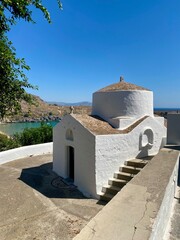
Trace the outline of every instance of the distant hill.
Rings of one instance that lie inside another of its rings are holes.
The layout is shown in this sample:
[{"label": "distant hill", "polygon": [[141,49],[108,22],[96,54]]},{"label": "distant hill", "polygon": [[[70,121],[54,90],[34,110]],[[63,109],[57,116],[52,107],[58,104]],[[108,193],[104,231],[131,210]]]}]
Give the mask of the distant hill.
[{"label": "distant hill", "polygon": [[59,102],[50,102],[52,101],[46,103],[51,104],[55,104],[59,106],[92,106],[92,103],[87,101],[73,103]]},{"label": "distant hill", "polygon": [[21,102],[21,106],[22,110],[19,114],[13,115],[8,116],[7,121],[34,121],[49,120],[53,120],[57,118],[60,118],[66,114],[70,113],[71,111],[70,107],[68,106],[74,106],[74,108],[73,113],[78,114],[90,114],[91,112],[91,105],[87,105],[88,102],[76,103],[76,106],[71,103],[66,103],[62,104],[59,102],[46,102],[39,97],[33,95],[33,96],[36,100],[36,105],[30,105],[24,101]]}]

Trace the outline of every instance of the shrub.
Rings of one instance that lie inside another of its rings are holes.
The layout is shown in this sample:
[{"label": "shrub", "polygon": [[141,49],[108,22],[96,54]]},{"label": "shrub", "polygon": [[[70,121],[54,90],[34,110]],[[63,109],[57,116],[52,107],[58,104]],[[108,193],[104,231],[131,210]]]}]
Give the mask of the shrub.
[{"label": "shrub", "polygon": [[25,113],[24,116],[25,117],[29,117],[29,113]]},{"label": "shrub", "polygon": [[13,138],[13,139],[21,145],[23,146],[37,144],[51,142],[53,137],[52,136],[52,126],[42,123],[40,127],[36,128],[27,128],[21,133],[15,134]]},{"label": "shrub", "polygon": [[52,127],[51,125],[47,125],[46,123],[42,122],[40,127],[36,128],[27,128],[21,133],[17,133],[12,136],[14,137],[9,137],[3,134],[0,134],[0,151],[5,151],[13,148],[17,148],[17,147],[30,145],[44,143],[51,142],[53,138]]},{"label": "shrub", "polygon": [[11,149],[16,148],[20,146],[19,142],[18,142],[7,136],[3,134],[0,134],[0,151],[5,151]]}]

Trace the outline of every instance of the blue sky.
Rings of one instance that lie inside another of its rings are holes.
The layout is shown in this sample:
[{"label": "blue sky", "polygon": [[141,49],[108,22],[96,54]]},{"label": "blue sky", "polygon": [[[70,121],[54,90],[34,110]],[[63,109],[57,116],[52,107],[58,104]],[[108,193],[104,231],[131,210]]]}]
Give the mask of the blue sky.
[{"label": "blue sky", "polygon": [[32,69],[27,74],[30,83],[40,86],[38,91],[31,91],[31,93],[38,95],[43,99],[47,101],[61,101],[68,102],[91,101],[93,92],[103,87],[119,81],[120,75],[123,75],[126,81],[151,89],[154,93],[154,103],[155,107],[180,107],[180,0],[153,0],[149,1],[141,0],[78,0],[62,0],[63,7],[63,11],[59,10],[56,0],[44,0],[44,4],[49,10],[52,20],[52,24],[48,24],[39,11],[33,9],[33,14],[36,24],[32,24],[21,21],[10,31],[9,37],[13,42],[16,48],[18,57],[24,57]]}]

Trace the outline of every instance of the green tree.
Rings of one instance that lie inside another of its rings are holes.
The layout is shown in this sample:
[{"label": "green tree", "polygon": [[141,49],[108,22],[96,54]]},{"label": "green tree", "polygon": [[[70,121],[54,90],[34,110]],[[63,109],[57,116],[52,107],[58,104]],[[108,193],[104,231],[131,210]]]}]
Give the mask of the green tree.
[{"label": "green tree", "polygon": [[11,42],[9,41],[5,35],[1,35],[0,46],[0,118],[3,119],[5,115],[9,112],[14,112],[14,113],[18,112],[21,108],[20,101],[24,100],[30,103],[33,103],[33,98],[31,94],[26,93],[25,88],[33,88],[35,89],[36,87],[28,83],[28,80],[25,74],[24,75],[24,70],[29,70],[30,68],[26,64],[24,59],[22,59],[16,58],[16,54]]},{"label": "green tree", "polygon": [[[21,108],[20,101],[24,100],[29,103],[34,103],[31,95],[26,93],[25,89],[30,88],[37,89],[37,87],[30,84],[24,72],[26,70],[30,70],[30,68],[25,62],[24,58],[21,59],[16,57],[16,50],[13,46],[11,41],[7,38],[7,32],[10,31],[12,25],[16,24],[19,19],[34,23],[32,16],[32,6],[40,10],[44,15],[45,18],[50,24],[51,20],[50,15],[48,11],[42,4],[42,0],[0,0],[0,119],[3,119],[9,112],[14,113],[18,112]],[[57,1],[59,5],[60,9],[62,9],[62,3],[58,0]]]},{"label": "green tree", "polygon": [[[22,19],[29,22],[33,22],[34,24],[34,21],[32,17],[32,7],[34,7],[40,10],[43,14],[45,18],[50,24],[51,20],[50,15],[47,9],[43,6],[42,1],[43,0],[0,0],[0,32],[5,32],[10,30],[11,26],[12,25],[16,24],[16,21],[20,19]],[[62,5],[60,1],[61,0],[57,0],[57,2],[59,6],[60,9],[62,9]],[[49,0],[51,1],[53,0]]]}]

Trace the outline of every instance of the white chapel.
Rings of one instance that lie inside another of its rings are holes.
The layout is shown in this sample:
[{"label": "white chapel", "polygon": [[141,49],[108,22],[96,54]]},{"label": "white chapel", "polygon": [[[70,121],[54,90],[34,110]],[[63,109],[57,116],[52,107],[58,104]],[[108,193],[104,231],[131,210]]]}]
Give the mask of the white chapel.
[{"label": "white chapel", "polygon": [[54,127],[53,136],[53,170],[60,176],[64,178],[70,178],[78,188],[84,195],[95,198],[99,198],[103,186],[107,184],[108,180],[119,168],[124,162],[128,160],[157,154],[160,148],[164,146],[166,142],[166,128],[164,125],[164,118],[155,116],[153,112],[153,92],[145,88],[126,82],[120,76],[120,81],[101,89],[93,94],[92,111],[91,115],[79,114],[73,114],[65,115],[59,123]]}]

